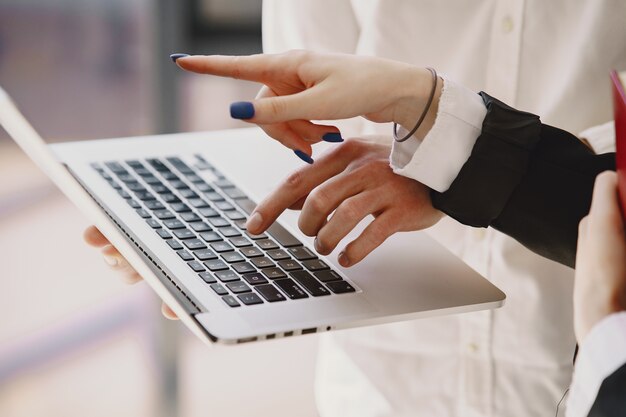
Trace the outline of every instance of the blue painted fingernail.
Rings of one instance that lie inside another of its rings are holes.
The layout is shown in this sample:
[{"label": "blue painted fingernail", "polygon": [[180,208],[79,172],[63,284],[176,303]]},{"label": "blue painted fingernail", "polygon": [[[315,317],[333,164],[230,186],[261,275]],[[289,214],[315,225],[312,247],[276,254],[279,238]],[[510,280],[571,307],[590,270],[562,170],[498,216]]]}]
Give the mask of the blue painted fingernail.
[{"label": "blue painted fingernail", "polygon": [[331,132],[323,135],[322,138],[323,141],[333,143],[343,142],[344,140],[339,132]]},{"label": "blue painted fingernail", "polygon": [[309,164],[313,164],[314,160],[308,155],[302,151],[298,150],[294,150],[295,155],[299,157],[300,159]]},{"label": "blue painted fingernail", "polygon": [[191,56],[189,54],[181,53],[174,53],[176,54],[171,54],[170,57],[171,58],[173,62],[175,62],[180,58]]},{"label": "blue painted fingernail", "polygon": [[253,117],[255,113],[254,105],[250,102],[236,102],[231,104],[230,109],[230,113],[232,118],[237,119],[249,119]]}]

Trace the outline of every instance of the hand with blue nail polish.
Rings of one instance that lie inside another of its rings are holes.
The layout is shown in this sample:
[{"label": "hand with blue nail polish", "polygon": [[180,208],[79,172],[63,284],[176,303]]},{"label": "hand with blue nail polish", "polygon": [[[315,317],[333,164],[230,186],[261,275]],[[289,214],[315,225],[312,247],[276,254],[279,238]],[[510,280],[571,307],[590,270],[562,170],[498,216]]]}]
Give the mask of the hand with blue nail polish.
[{"label": "hand with blue nail polish", "polygon": [[[302,51],[291,51],[286,53],[273,55],[266,54],[246,56],[178,56],[175,64],[186,70],[198,73],[242,79],[262,83],[263,87],[254,100],[236,102],[231,105],[230,113],[233,118],[259,125],[267,134],[295,151],[296,155],[308,163],[312,162],[312,144],[322,141],[337,143],[344,141],[336,126],[319,124],[314,121],[345,119],[360,116],[376,122],[394,122],[411,127],[426,104],[431,88],[432,78],[428,70],[403,63],[380,58],[342,54],[325,54]],[[434,101],[417,135],[425,135],[434,122],[441,88],[439,84]]]}]

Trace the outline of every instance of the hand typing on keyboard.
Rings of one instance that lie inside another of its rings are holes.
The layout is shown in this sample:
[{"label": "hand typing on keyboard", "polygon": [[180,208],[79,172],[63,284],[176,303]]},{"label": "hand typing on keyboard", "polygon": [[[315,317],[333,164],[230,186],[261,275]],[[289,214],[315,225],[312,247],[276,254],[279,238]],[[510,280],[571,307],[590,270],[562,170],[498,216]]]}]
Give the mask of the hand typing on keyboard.
[{"label": "hand typing on keyboard", "polygon": [[389,165],[389,145],[363,140],[351,139],[325,153],[315,164],[302,167],[290,175],[256,207],[247,224],[248,230],[253,233],[262,233],[288,208],[301,210],[298,226],[305,235],[315,237],[315,249],[322,255],[330,254],[342,239],[364,219],[371,214],[374,218],[361,235],[347,245],[339,255],[339,263],[346,268],[356,264],[396,232],[420,230],[434,225],[444,214],[432,207],[428,188],[416,181],[393,173]]}]

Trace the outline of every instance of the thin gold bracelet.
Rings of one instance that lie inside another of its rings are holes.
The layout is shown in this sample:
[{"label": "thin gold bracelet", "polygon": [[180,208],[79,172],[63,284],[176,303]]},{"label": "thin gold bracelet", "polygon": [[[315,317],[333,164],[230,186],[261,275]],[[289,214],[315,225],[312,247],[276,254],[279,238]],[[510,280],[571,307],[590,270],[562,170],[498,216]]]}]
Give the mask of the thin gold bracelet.
[{"label": "thin gold bracelet", "polygon": [[393,136],[396,142],[403,142],[409,139],[418,129],[424,120],[428,112],[433,101],[437,85],[438,78],[436,70],[430,67],[427,67],[432,76],[432,86],[428,100],[426,105],[421,115],[413,129],[405,136],[401,138],[398,137],[398,127],[397,123],[393,122]]}]

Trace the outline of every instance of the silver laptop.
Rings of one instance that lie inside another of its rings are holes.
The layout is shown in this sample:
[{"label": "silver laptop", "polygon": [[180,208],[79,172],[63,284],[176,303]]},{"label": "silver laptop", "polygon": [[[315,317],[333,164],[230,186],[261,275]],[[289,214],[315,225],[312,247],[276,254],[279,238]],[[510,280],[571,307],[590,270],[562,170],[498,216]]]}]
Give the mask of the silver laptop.
[{"label": "silver laptop", "polygon": [[[128,260],[147,282],[197,336],[209,343],[233,344],[449,314],[469,312],[500,307],[506,295],[422,232],[396,234],[361,263],[345,270],[335,262],[336,256],[321,257],[312,248],[311,241],[296,229],[296,213],[286,213],[263,235],[251,235],[245,229],[245,220],[257,201],[265,195],[286,175],[300,163],[290,152],[255,128],[210,132],[98,140],[47,145],[19,112],[5,92],[0,89],[0,123],[24,151]],[[346,239],[353,239],[363,228],[358,226]]]}]

